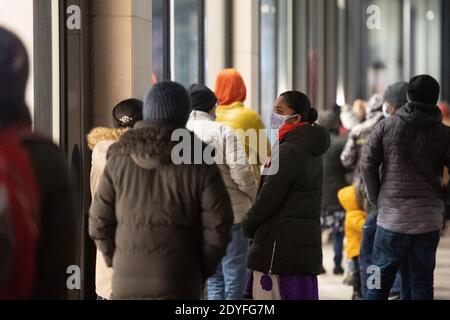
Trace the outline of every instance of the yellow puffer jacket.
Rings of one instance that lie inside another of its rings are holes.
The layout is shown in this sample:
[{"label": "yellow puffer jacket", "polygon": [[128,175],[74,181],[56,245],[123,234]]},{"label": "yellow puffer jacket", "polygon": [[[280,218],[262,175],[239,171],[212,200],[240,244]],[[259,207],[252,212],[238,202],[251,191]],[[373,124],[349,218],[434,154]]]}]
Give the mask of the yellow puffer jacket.
[{"label": "yellow puffer jacket", "polygon": [[[236,134],[244,144],[246,153],[251,163],[254,167],[255,173],[258,180],[260,176],[260,166],[264,164],[270,152],[270,144],[267,138],[267,135],[265,131],[265,127],[258,113],[250,108],[246,108],[242,102],[237,102],[227,106],[218,106],[216,113],[217,118],[216,121],[237,130]],[[257,133],[257,139],[256,143],[251,143],[250,139],[245,137],[244,135],[239,132],[241,130],[246,131],[253,128]],[[259,134],[259,130],[264,130],[264,134],[262,136]],[[260,141],[260,137],[263,137],[265,141]]]},{"label": "yellow puffer jacket", "polygon": [[363,225],[364,225],[366,217],[366,212],[362,210],[358,202],[356,194],[356,188],[353,186],[349,186],[339,191],[338,194],[339,201],[346,212],[345,221],[345,234],[346,240],[345,249],[346,257],[349,259],[359,256]]}]

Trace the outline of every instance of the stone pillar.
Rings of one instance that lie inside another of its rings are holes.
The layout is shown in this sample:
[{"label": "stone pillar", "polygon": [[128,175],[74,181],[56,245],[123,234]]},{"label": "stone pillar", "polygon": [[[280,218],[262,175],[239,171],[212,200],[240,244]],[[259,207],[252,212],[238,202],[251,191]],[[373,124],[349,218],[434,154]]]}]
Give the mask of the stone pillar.
[{"label": "stone pillar", "polygon": [[247,99],[245,104],[260,113],[259,98],[259,12],[260,14],[259,0],[234,0],[233,9],[233,62],[234,66],[242,75],[247,86]]},{"label": "stone pillar", "polygon": [[130,98],[143,99],[145,93],[151,84],[152,66],[152,0],[93,0],[91,20],[92,30],[91,52],[92,72],[91,78],[92,84],[91,93],[92,101],[92,125],[97,126],[112,126],[112,118],[111,113],[114,106],[122,100]]}]

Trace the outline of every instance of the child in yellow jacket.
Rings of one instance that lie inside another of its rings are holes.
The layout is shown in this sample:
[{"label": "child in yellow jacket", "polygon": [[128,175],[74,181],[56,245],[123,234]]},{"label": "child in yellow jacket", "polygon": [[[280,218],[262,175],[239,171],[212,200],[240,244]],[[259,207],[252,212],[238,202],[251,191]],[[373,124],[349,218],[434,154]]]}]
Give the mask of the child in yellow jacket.
[{"label": "child in yellow jacket", "polygon": [[347,258],[353,261],[355,267],[355,271],[353,277],[353,300],[361,299],[361,281],[359,269],[359,257],[363,226],[366,218],[366,213],[362,208],[361,202],[357,196],[357,190],[353,185],[342,189],[338,193],[338,198],[342,206],[346,212],[345,221],[345,234],[346,238],[345,251]]}]

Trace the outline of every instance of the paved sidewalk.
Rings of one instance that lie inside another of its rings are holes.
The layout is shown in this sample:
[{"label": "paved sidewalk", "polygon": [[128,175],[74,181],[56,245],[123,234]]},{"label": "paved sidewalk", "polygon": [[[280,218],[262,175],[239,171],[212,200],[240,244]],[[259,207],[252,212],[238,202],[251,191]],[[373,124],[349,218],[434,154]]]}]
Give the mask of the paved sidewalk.
[{"label": "paved sidewalk", "polygon": [[[331,245],[325,245],[323,250],[324,256],[324,264],[327,274],[319,276],[319,282],[320,300],[350,300],[352,295],[352,287],[343,284],[343,276],[335,276],[332,274],[333,268],[333,251]],[[437,256],[437,265],[435,273],[435,298],[438,300],[450,300],[450,228],[441,240]]]}]

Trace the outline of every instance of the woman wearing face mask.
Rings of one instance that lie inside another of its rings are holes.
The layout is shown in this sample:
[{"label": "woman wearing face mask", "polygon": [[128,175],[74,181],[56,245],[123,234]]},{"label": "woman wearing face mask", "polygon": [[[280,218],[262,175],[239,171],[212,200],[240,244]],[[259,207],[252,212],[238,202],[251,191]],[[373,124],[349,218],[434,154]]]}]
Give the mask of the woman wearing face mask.
[{"label": "woman wearing face mask", "polygon": [[329,135],[326,129],[314,124],[318,117],[317,111],[313,108],[307,96],[299,92],[285,92],[276,101],[272,118],[272,129],[279,129],[278,140],[264,172],[256,201],[244,219],[242,226],[245,235],[252,240],[247,266],[253,271],[247,289],[248,296],[256,300],[318,300],[318,292],[317,275],[321,274],[322,264],[321,233],[321,197],[323,168],[321,156],[328,150],[330,143]]}]

